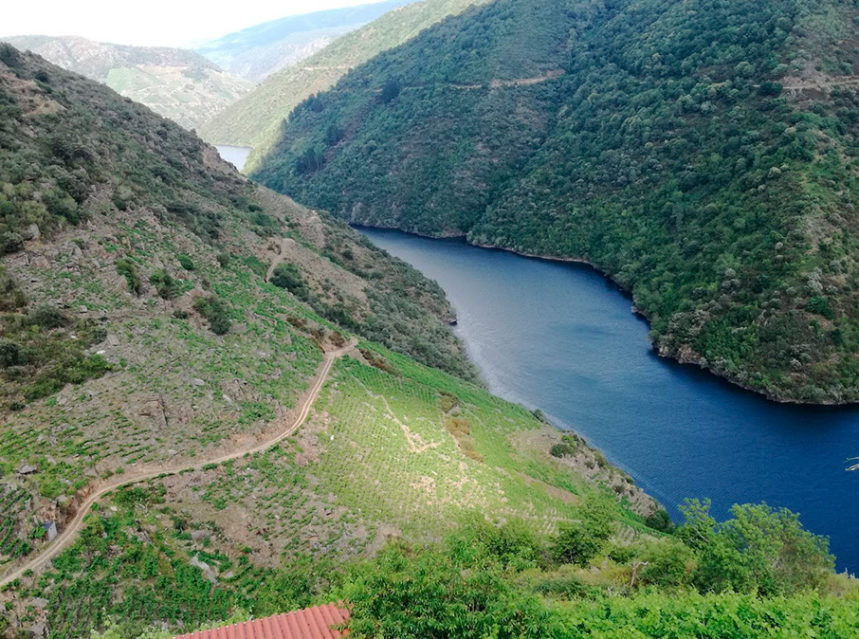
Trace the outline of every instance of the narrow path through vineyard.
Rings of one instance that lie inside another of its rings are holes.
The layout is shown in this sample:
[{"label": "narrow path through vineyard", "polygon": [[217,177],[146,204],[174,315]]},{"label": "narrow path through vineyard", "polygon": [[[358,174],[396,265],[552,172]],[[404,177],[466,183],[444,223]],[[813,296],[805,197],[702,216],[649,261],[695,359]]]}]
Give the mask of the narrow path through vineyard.
[{"label": "narrow path through vineyard", "polygon": [[[285,416],[286,424],[274,430],[270,436],[257,443],[213,457],[196,460],[190,464],[166,465],[148,468],[114,477],[101,483],[90,486],[91,492],[59,535],[49,543],[35,556],[10,569],[0,580],[0,588],[21,577],[25,572],[41,568],[73,542],[84,525],[84,519],[96,502],[108,492],[137,483],[163,476],[201,469],[206,465],[219,464],[248,455],[266,451],[294,433],[306,419],[326,380],[335,361],[357,346],[357,340],[353,337],[344,347],[324,353],[324,358],[312,380],[310,387],[298,403],[299,409]],[[279,255],[273,260],[268,277],[282,259]]]}]

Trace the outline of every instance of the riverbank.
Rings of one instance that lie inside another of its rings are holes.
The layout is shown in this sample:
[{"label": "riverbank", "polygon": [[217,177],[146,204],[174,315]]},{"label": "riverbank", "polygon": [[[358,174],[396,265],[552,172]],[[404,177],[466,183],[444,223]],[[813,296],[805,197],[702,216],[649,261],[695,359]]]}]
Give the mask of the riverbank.
[{"label": "riverbank", "polygon": [[[859,406],[859,402],[851,401],[838,401],[826,399],[817,402],[797,399],[749,384],[727,371],[713,366],[707,359],[686,343],[673,348],[665,344],[657,344],[649,333],[649,339],[653,352],[661,358],[686,366],[690,366],[725,381],[737,388],[764,398],[769,401],[780,404],[802,406],[821,406],[842,407]],[[401,232],[417,237],[436,240],[456,240],[477,248],[500,251],[527,258],[562,264],[577,264],[586,266],[602,276],[631,301],[631,312],[645,320],[650,328],[652,321],[648,313],[635,303],[633,291],[616,280],[611,272],[585,258],[536,254],[499,245],[486,244],[470,240],[467,234],[457,233],[444,233],[435,235],[403,230],[393,227],[352,223],[352,226],[359,230],[363,228]]]}]

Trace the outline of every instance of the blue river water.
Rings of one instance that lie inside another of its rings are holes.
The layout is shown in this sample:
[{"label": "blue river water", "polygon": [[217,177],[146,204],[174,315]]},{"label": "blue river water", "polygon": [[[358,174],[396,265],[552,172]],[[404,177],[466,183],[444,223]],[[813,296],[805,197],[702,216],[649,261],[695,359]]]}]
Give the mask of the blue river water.
[{"label": "blue river water", "polygon": [[398,232],[360,228],[374,243],[416,267],[443,287],[458,314],[458,333],[493,393],[547,413],[559,427],[575,429],[666,506],[675,519],[681,518],[677,506],[690,497],[711,498],[714,517],[726,518],[731,504],[763,502],[797,512],[807,529],[829,536],[839,569],[859,574],[859,472],[847,472],[848,459],[859,456],[859,408],[821,408],[777,404],[737,388],[702,371],[658,358],[649,345],[647,323],[631,313],[631,300],[591,267],[521,257],[505,252],[472,247],[461,241],[425,239]]}]

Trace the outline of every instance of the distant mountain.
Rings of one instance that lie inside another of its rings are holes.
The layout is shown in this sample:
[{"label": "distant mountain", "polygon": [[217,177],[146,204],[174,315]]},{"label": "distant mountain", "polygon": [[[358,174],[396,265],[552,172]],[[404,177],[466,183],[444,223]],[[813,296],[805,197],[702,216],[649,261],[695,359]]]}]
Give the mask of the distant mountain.
[{"label": "distant mountain", "polygon": [[189,129],[196,128],[244,94],[251,86],[249,82],[225,72],[205,58],[191,51],[160,47],[139,47],[96,42],[77,37],[17,36],[2,39],[22,50],[29,50],[64,68],[105,84],[121,94],[145,105]]},{"label": "distant mountain", "polygon": [[791,0],[780,2],[689,0],[621,0],[587,3],[558,0],[498,0],[490,5],[449,20],[348,74],[330,91],[310,98],[292,112],[278,145],[253,176],[266,185],[352,221],[438,236],[461,235],[476,244],[509,248],[522,253],[589,261],[631,292],[637,308],[650,319],[655,347],[662,355],[697,364],[743,386],[781,400],[809,402],[859,402],[859,54],[859,10],[854,2]]},{"label": "distant mountain", "polygon": [[227,108],[201,127],[200,135],[211,143],[253,147],[252,152],[245,167],[246,172],[258,165],[260,160],[273,146],[279,136],[282,123],[295,106],[310,95],[330,88],[353,67],[360,65],[379,53],[397,46],[416,36],[423,30],[447,17],[461,13],[469,7],[484,4],[491,0],[424,0],[389,12],[358,30],[344,35],[300,64],[282,70],[268,77],[250,93]]},{"label": "distant mountain", "polygon": [[398,7],[413,3],[417,0],[386,0],[369,4],[291,16],[253,26],[195,46],[194,50],[227,71],[251,81],[258,81],[270,74],[310,56],[340,36],[361,26]]}]

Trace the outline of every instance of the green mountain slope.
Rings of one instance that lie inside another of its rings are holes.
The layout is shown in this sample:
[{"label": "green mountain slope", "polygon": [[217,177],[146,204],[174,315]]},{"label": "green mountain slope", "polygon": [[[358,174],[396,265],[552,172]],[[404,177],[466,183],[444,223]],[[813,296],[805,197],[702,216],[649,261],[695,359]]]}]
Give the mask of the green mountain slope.
[{"label": "green mountain slope", "polygon": [[[143,623],[194,624],[228,615],[234,606],[251,604],[286,562],[311,552],[344,559],[376,551],[391,536],[426,542],[438,539],[475,509],[527,520],[536,529],[552,534],[590,499],[603,503],[622,540],[656,535],[642,520],[659,508],[629,478],[577,438],[563,435],[521,407],[502,401],[462,378],[475,375],[446,324],[452,312],[438,287],[331,218],[246,181],[193,134],[95,83],[5,45],[0,46],[0,232],[2,243],[0,315],[0,420],[0,578],[51,549],[49,529],[74,530],[91,493],[132,481],[96,503],[75,544],[2,589],[5,630],[50,628],[52,637],[83,636],[108,624],[108,615]],[[343,350],[350,332],[389,344],[403,355],[370,341]],[[305,407],[312,408],[306,425],[275,438]],[[456,377],[418,363],[409,356],[449,369]],[[320,364],[337,352],[331,372]],[[211,589],[210,576],[224,585]]]},{"label": "green mountain slope", "polygon": [[649,318],[659,354],[702,366],[734,382],[777,399],[810,402],[859,402],[859,270],[857,266],[857,100],[855,3],[792,1],[776,3],[736,2],[501,2],[447,21],[401,47],[381,55],[342,79],[332,91],[305,101],[292,113],[280,141],[254,177],[275,189],[353,221],[433,235],[467,235],[471,242],[545,256],[588,260],[632,292],[636,307]]},{"label": "green mountain slope", "polygon": [[[856,580],[833,574],[826,541],[803,530],[794,514],[761,506],[737,508],[728,522],[716,523],[702,504],[689,503],[686,525],[675,532],[666,512],[586,443],[464,379],[472,372],[445,323],[451,311],[437,287],[331,218],[246,181],[193,134],[94,82],[0,45],[0,365],[3,399],[0,422],[0,633],[46,637],[166,637],[213,621],[283,612],[321,599],[350,601],[355,610],[354,636],[515,637],[569,636],[570,628],[598,629],[620,616],[625,629],[681,624],[673,636],[692,637],[713,621],[743,637],[777,630],[847,636],[856,628]],[[447,367],[455,376],[412,359]]]},{"label": "green mountain slope", "polygon": [[483,4],[490,0],[423,0],[387,13],[362,28],[342,36],[320,51],[296,65],[269,76],[251,92],[214,117],[199,129],[201,137],[212,143],[252,147],[245,171],[255,168],[277,141],[282,123],[295,106],[307,97],[330,88],[353,67],[360,65],[381,52],[397,46],[414,37],[423,30],[448,16],[459,14],[471,6]]},{"label": "green mountain slope", "polygon": [[19,36],[3,39],[19,49],[31,51],[64,68],[105,84],[124,96],[146,105],[158,113],[190,129],[198,128],[220,111],[246,93],[251,87],[250,83],[226,72],[196,53],[184,50],[159,47],[137,47],[96,42],[77,37]]},{"label": "green mountain slope", "polygon": [[414,2],[414,0],[388,0],[374,3],[289,16],[250,27],[195,46],[194,50],[227,71],[251,81],[258,81],[280,69],[294,64],[323,48],[342,35],[358,28],[395,8]]},{"label": "green mountain slope", "polygon": [[322,315],[418,358],[468,378],[475,374],[446,324],[453,314],[440,289],[403,263],[389,257],[344,225],[247,182],[199,139],[106,88],[4,45],[0,52],[0,292],[0,469],[14,481],[0,485],[0,492],[16,505],[4,514],[1,555],[6,561],[28,554],[34,547],[29,523],[34,515],[61,523],[72,515],[91,479],[110,476],[126,466],[153,466],[178,455],[192,457],[237,438],[259,436],[273,419],[294,404],[321,360],[319,345],[337,339],[336,328]]}]

